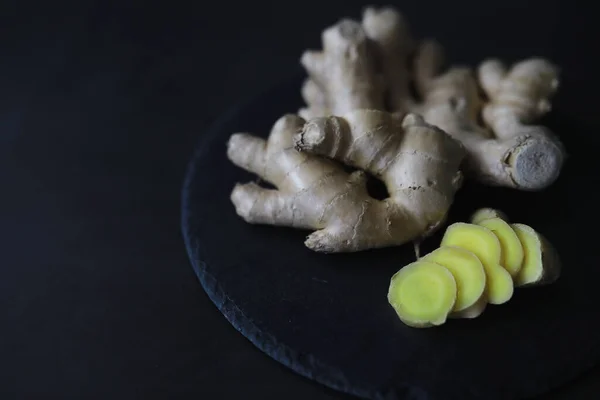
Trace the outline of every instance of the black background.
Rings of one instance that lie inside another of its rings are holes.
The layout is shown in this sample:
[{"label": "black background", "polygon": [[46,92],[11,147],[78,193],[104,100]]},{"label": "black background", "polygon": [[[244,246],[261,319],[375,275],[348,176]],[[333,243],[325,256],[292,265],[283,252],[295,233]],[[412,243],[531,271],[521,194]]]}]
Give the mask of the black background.
[{"label": "black background", "polygon": [[[0,7],[0,271],[0,397],[4,399],[55,398],[191,398],[226,399],[243,397],[316,399],[345,398],[290,372],[258,351],[226,322],[201,289],[187,259],[180,233],[180,190],[187,161],[197,139],[221,113],[234,104],[296,73],[302,49],[319,47],[320,31],[343,16],[358,17],[365,2],[306,1],[298,2],[192,2],[184,1],[106,2],[4,2]],[[512,60],[533,55],[547,56],[563,67],[563,85],[554,105],[589,126],[597,126],[598,61],[596,53],[597,22],[592,9],[573,1],[499,2],[455,1],[421,1],[398,3],[418,36],[436,36],[446,47],[452,62],[474,63],[490,55]],[[596,399],[600,393],[599,370],[542,399]]]}]

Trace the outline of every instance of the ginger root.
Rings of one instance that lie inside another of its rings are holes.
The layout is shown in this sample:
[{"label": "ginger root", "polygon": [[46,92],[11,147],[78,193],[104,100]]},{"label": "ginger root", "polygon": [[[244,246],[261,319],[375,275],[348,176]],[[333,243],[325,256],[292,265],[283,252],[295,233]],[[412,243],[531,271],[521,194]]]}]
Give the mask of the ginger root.
[{"label": "ginger root", "polygon": [[[466,173],[485,184],[529,191],[541,190],[552,184],[559,176],[566,154],[562,143],[546,127],[529,125],[550,110],[550,100],[558,86],[558,68],[547,60],[535,58],[519,61],[508,72],[497,59],[486,60],[476,69],[464,66],[454,66],[442,72],[443,56],[441,46],[434,40],[417,41],[411,35],[408,23],[401,13],[390,7],[379,8],[367,7],[360,23],[346,18],[323,32],[323,52],[305,52],[301,60],[309,76],[302,89],[302,95],[308,106],[300,111],[300,115],[309,118],[341,114],[358,108],[383,110],[403,114],[410,112],[422,115],[428,123],[435,125],[463,143],[467,151]],[[410,89],[411,82],[416,86],[418,99],[414,97]],[[480,87],[488,98],[482,99]],[[486,126],[478,123],[481,118]]]},{"label": "ginger root", "polygon": [[437,263],[447,268],[452,274],[455,279],[457,287],[456,301],[450,315],[451,318],[474,318],[478,316],[483,312],[487,305],[486,280],[486,274],[482,263],[474,253],[459,247],[442,246],[424,256],[419,260]]},{"label": "ginger root", "polygon": [[[425,100],[411,111],[421,113],[428,122],[441,128],[463,143],[468,153],[467,171],[478,180],[492,186],[500,186],[529,191],[545,189],[559,177],[565,156],[564,148],[558,139],[544,127],[524,125],[541,115],[549,109],[549,99],[558,82],[554,67],[547,61],[535,59],[521,61],[508,73],[504,72],[496,62],[484,62],[479,69],[480,80],[491,101],[485,105],[480,97],[476,76],[470,68],[454,67],[443,73],[439,73],[442,57],[441,48],[436,42],[427,41],[422,44],[416,59],[415,78]],[[480,127],[477,120],[483,106],[483,119],[488,127]]]},{"label": "ginger root", "polygon": [[538,58],[532,58],[515,63],[508,72],[504,65],[498,60],[493,59],[484,61],[478,68],[479,83],[490,100],[484,107],[482,114],[484,122],[493,130],[496,139],[501,146],[499,150],[503,150],[504,171],[514,183],[516,187],[535,190],[545,188],[555,181],[559,174],[566,157],[564,147],[557,137],[545,127],[537,125],[529,125],[551,110],[550,100],[559,86],[559,69],[547,60]]},{"label": "ginger root", "polygon": [[[403,244],[428,235],[444,222],[455,192],[459,188],[462,176],[458,169],[464,155],[462,146],[440,130],[425,123],[421,117],[410,114],[404,117],[380,111],[357,110],[340,117],[320,118],[309,121],[295,115],[286,115],[276,122],[267,141],[245,133],[233,134],[228,143],[228,156],[234,164],[256,174],[275,186],[277,190],[263,188],[254,183],[236,185],[231,195],[237,213],[249,223],[276,225],[315,230],[305,241],[306,247],[319,252],[348,252]],[[390,194],[386,200],[377,200],[368,194],[366,186],[367,176],[361,169],[349,175],[340,164],[330,159],[306,152],[297,151],[297,147],[323,154],[371,172],[383,180]]]},{"label": "ginger root", "polygon": [[310,120],[295,137],[296,147],[301,151],[323,156],[366,171],[383,181],[389,194],[387,201],[389,207],[400,210],[406,220],[403,230],[406,238],[403,242],[424,237],[436,230],[446,219],[447,212],[452,203],[455,193],[463,183],[459,167],[464,155],[462,146],[440,130],[428,124],[419,116],[410,113],[404,118],[402,124],[404,132],[399,127],[399,115],[373,110],[358,110],[339,117],[323,117]]},{"label": "ginger root", "polygon": [[456,222],[447,227],[441,242],[440,247],[447,246],[453,246],[462,248],[475,254],[482,263],[485,270],[487,279],[486,284],[486,290],[488,297],[488,303],[497,305],[505,303],[511,299],[513,295],[514,289],[513,281],[511,276],[506,269],[501,266],[501,245],[499,240],[495,234],[490,230],[482,226],[460,222]]},{"label": "ginger root", "polygon": [[402,322],[411,327],[423,328],[442,325],[447,319],[455,304],[457,296],[457,286],[453,274],[446,268],[436,263],[420,260],[405,266],[392,276],[388,291],[388,301],[395,311]]}]

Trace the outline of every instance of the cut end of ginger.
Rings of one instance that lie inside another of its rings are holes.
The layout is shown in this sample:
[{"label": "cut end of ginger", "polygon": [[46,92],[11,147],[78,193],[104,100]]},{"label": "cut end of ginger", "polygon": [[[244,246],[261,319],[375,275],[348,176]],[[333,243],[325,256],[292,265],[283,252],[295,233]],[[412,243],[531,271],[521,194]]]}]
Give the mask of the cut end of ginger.
[{"label": "cut end of ginger", "polygon": [[534,286],[538,286],[552,283],[557,280],[560,275],[561,269],[561,263],[557,253],[553,247],[547,239],[528,225],[515,223],[511,225],[522,244],[524,251],[524,257],[522,267],[515,279],[515,285],[521,287]]},{"label": "cut end of ginger", "polygon": [[485,227],[492,231],[498,237],[501,247],[501,258],[500,263],[509,273],[513,278],[518,275],[522,267],[524,256],[524,251],[520,240],[513,228],[504,220],[496,217],[483,220],[478,223],[478,225]]},{"label": "cut end of ginger", "polygon": [[441,242],[441,246],[448,246],[459,247],[474,253],[481,262],[485,270],[487,278],[486,285],[486,291],[488,298],[488,302],[492,304],[501,304],[505,303],[511,299],[514,291],[513,279],[506,269],[500,265],[501,257],[501,245],[497,236],[489,229],[479,225],[459,222],[451,225],[447,228]]},{"label": "cut end of ginger", "polygon": [[439,248],[424,256],[421,260],[439,264],[447,268],[452,274],[456,282],[457,290],[456,301],[452,311],[454,313],[462,312],[470,308],[480,301],[485,296],[486,278],[486,274],[482,264],[478,257],[473,253],[467,250],[457,247],[444,246]]},{"label": "cut end of ginger", "polygon": [[441,325],[445,323],[456,302],[457,290],[456,282],[451,272],[446,268],[436,263],[419,260],[406,266],[392,276],[388,293],[388,300],[402,322],[409,326],[417,328],[423,328]]}]

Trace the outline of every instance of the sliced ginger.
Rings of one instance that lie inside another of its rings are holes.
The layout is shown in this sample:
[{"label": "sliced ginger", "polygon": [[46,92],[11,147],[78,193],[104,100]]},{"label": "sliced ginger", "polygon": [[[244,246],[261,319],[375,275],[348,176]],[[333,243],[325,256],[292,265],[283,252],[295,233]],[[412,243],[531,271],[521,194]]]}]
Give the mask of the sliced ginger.
[{"label": "sliced ginger", "polygon": [[391,277],[388,295],[388,300],[396,312],[398,316],[406,325],[417,328],[423,328],[441,325],[445,322],[453,309],[457,298],[457,285],[454,277],[450,270],[436,263],[419,260],[404,267]]},{"label": "sliced ginger", "polygon": [[489,218],[479,222],[478,225],[488,228],[490,230],[496,235],[500,242],[501,248],[501,258],[500,263],[510,274],[513,278],[518,275],[521,269],[524,257],[523,247],[519,238],[515,231],[505,220],[495,217],[497,218]]},{"label": "sliced ginger", "polygon": [[471,219],[471,223],[478,224],[483,221],[487,219],[495,218],[499,218],[505,221],[508,221],[508,219],[504,213],[498,210],[491,208],[480,208],[472,215]]},{"label": "sliced ginger", "polygon": [[486,283],[486,274],[482,263],[476,255],[470,251],[457,247],[444,246],[437,249],[421,258],[422,261],[434,262],[447,268],[452,274],[456,282],[457,288],[457,292],[456,301],[449,317],[460,318],[475,318],[483,312],[487,303],[487,296],[485,291]]},{"label": "sliced ginger", "polygon": [[537,286],[554,282],[559,277],[561,266],[557,252],[545,237],[528,225],[515,223],[510,224],[506,215],[499,210],[491,208],[481,208],[475,212],[471,218],[472,223],[484,226],[493,231],[499,239],[502,249],[501,264],[511,273],[516,287],[523,286]]},{"label": "sliced ginger", "polygon": [[404,323],[413,327],[429,327],[444,324],[448,318],[475,318],[482,314],[488,304],[504,304],[512,298],[515,286],[538,286],[554,282],[560,275],[561,265],[558,255],[546,238],[528,225],[516,223],[510,224],[505,214],[493,208],[483,208],[476,211],[471,218],[473,223],[456,222],[448,226],[438,248],[400,270],[392,277],[388,293],[388,300]]},{"label": "sliced ginger", "polygon": [[485,227],[473,224],[459,222],[448,226],[442,239],[441,246],[453,246],[462,248],[470,251],[476,255],[482,263],[485,270],[487,279],[486,284],[486,289],[489,304],[502,304],[511,299],[514,291],[513,281],[511,275],[500,265],[501,257],[501,245],[499,240],[493,232]]},{"label": "sliced ginger", "polygon": [[511,225],[521,242],[524,249],[524,256],[522,268],[515,279],[515,286],[538,286],[552,283],[559,277],[561,269],[561,264],[557,253],[553,247],[546,238],[529,226],[524,224],[515,223]]}]

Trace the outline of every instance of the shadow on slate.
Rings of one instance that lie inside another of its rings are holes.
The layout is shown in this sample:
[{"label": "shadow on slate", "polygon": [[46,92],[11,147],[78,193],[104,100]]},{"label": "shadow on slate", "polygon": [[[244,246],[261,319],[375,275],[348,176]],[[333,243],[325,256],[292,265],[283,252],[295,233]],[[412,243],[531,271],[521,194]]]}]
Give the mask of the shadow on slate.
[{"label": "shadow on slate", "polygon": [[[600,200],[599,193],[587,190],[594,178],[595,149],[599,140],[588,135],[591,130],[557,112],[544,123],[557,132],[567,132],[563,139],[570,155],[559,181],[545,192],[529,193],[480,186],[469,182],[457,195],[449,222],[464,221],[477,207],[490,206],[505,210],[512,221],[530,224],[544,234],[556,247],[563,261],[563,275],[554,285],[540,288],[518,289],[510,302],[500,306],[489,306],[481,317],[473,320],[452,320],[437,329],[413,329],[401,324],[386,299],[389,279],[402,266],[414,260],[412,245],[350,254],[325,255],[312,252],[302,245],[307,232],[293,229],[249,225],[236,215],[228,196],[235,183],[256,180],[254,176],[234,166],[226,157],[226,142],[232,133],[243,131],[266,137],[275,121],[283,114],[296,111],[302,103],[298,92],[302,77],[299,72],[297,77],[275,87],[224,116],[201,138],[189,167],[183,190],[182,227],[191,263],[206,292],[229,321],[258,348],[296,372],[338,390],[365,398],[382,399],[439,400],[508,399],[536,396],[567,382],[594,365],[600,358],[600,313],[600,298],[595,295],[600,277],[593,235],[585,233],[598,223],[598,214],[593,211]],[[438,245],[441,232],[423,244],[426,252]]]}]

